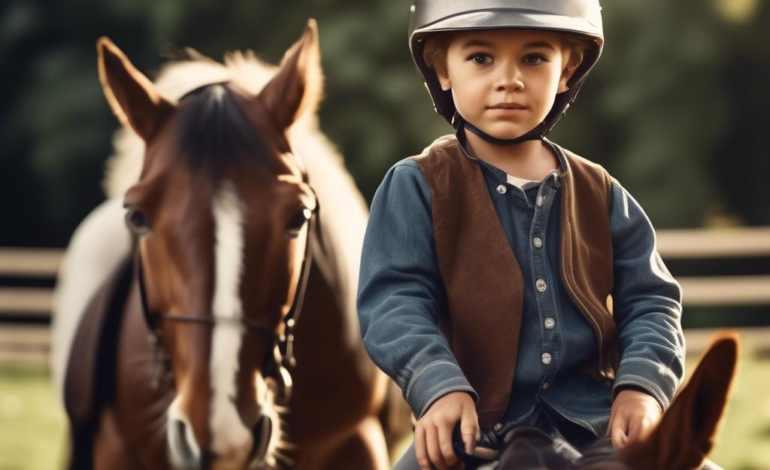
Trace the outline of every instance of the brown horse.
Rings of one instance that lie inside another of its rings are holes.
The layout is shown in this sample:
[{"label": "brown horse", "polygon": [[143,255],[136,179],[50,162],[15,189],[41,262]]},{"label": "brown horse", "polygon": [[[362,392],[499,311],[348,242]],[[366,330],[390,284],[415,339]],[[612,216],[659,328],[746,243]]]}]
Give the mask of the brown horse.
[{"label": "brown horse", "polygon": [[[75,437],[74,467],[81,469],[218,469],[275,468],[357,470],[389,468],[385,436],[409,430],[408,422],[397,430],[388,426],[407,410],[404,400],[393,400],[386,376],[373,365],[363,347],[354,308],[361,242],[366,221],[366,206],[347,173],[329,171],[329,144],[309,145],[295,137],[297,122],[313,118],[321,96],[322,80],[316,24],[311,19],[302,38],[287,52],[278,70],[247,83],[231,70],[249,66],[267,68],[252,57],[231,56],[228,68],[200,57],[187,79],[196,85],[177,100],[164,95],[106,37],[98,41],[100,79],[111,108],[143,141],[144,155],[138,180],[125,193],[126,222],[133,236],[133,254],[114,274],[125,295],[111,295],[103,304],[111,305],[114,327],[100,329],[108,360],[70,356],[65,395],[77,402],[79,385],[71,377],[96,362],[99,394],[103,401],[93,426]],[[77,255],[67,260],[71,276],[77,269]],[[101,250],[123,238],[101,239]],[[79,331],[75,343],[86,337]]]},{"label": "brown horse", "polygon": [[556,445],[548,435],[535,428],[521,428],[510,431],[505,437],[497,470],[696,470],[702,468],[715,468],[711,462],[702,467],[713,447],[734,378],[738,357],[738,338],[736,334],[722,333],[713,342],[701,359],[694,373],[679,393],[656,427],[646,439],[629,445],[616,453],[607,437],[580,449],[582,456],[575,458],[574,452],[565,452],[563,446]]}]

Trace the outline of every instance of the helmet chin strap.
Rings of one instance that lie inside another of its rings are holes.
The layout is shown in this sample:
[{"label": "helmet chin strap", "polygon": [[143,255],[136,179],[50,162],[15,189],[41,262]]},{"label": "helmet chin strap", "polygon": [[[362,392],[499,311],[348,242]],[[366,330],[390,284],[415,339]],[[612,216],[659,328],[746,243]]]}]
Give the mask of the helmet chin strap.
[{"label": "helmet chin strap", "polygon": [[523,135],[513,139],[501,139],[490,135],[483,131],[464,119],[456,111],[453,122],[457,127],[461,126],[477,135],[486,141],[493,144],[506,146],[518,144],[525,141],[532,140],[542,140],[544,136],[541,130],[546,124],[545,120],[536,127]]}]

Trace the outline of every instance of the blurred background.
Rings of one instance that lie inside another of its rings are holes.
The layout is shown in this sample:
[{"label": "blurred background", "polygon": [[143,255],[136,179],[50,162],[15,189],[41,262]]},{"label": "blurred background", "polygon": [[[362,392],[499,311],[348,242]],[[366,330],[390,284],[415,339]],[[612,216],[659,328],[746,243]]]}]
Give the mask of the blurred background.
[{"label": "blurred background", "polygon": [[[337,144],[363,194],[369,202],[386,170],[396,161],[414,154],[451,129],[434,111],[409,54],[407,36],[410,1],[311,0],[284,2],[245,0],[136,0],[129,2],[86,0],[4,0],[0,5],[0,273],[0,470],[53,469],[62,461],[66,437],[64,419],[53,396],[47,363],[50,294],[61,253],[78,223],[104,198],[100,184],[117,122],[109,110],[98,81],[95,44],[98,37],[107,34],[151,79],[165,58],[188,45],[219,61],[226,50],[253,49],[262,59],[275,64],[301,33],[308,17],[318,19],[327,95],[320,110],[321,128]],[[739,327],[744,339],[738,380],[714,460],[727,469],[770,469],[770,256],[770,197],[766,180],[770,170],[770,156],[762,142],[770,109],[770,3],[758,0],[648,0],[644,2],[604,0],[603,8],[606,43],[603,55],[571,109],[548,138],[606,167],[643,206],[658,231],[658,247],[670,271],[683,284],[689,372],[715,328]]]}]

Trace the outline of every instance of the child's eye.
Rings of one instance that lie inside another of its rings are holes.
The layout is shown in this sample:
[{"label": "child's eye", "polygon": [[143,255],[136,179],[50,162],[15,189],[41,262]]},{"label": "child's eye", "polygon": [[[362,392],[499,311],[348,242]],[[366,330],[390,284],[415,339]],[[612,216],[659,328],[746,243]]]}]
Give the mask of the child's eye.
[{"label": "child's eye", "polygon": [[530,55],[524,58],[525,63],[532,65],[537,65],[541,63],[542,62],[548,62],[544,57],[537,55]]},{"label": "child's eye", "polygon": [[477,53],[470,56],[468,60],[473,60],[475,64],[483,65],[491,63],[492,59],[488,54],[481,53]]}]

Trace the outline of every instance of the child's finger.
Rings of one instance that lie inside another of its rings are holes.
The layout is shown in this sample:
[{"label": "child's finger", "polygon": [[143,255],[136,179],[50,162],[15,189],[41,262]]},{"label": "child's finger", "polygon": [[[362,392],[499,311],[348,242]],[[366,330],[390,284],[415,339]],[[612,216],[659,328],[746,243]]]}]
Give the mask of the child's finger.
[{"label": "child's finger", "polygon": [[627,433],[628,432],[627,425],[627,417],[623,414],[618,414],[613,421],[611,436],[613,446],[617,449],[624,447],[626,443],[628,438]]},{"label": "child's finger", "polygon": [[443,458],[441,451],[438,435],[438,428],[432,424],[426,427],[426,438],[428,454],[431,462],[438,470],[449,470]]},{"label": "child's finger", "polygon": [[633,416],[629,419],[628,430],[628,441],[630,442],[637,441],[641,436],[641,418],[637,416]]},{"label": "child's finger", "polygon": [[454,468],[459,462],[459,460],[455,454],[453,447],[452,436],[453,424],[444,423],[437,427],[439,444],[444,461],[448,467]]},{"label": "child's finger", "polygon": [[415,428],[414,445],[414,449],[416,458],[422,470],[431,470],[430,464],[427,453],[425,434],[425,430],[423,425],[419,425]]},{"label": "child's finger", "polygon": [[480,440],[480,431],[478,426],[476,413],[470,407],[466,407],[462,412],[461,421],[461,433],[466,450],[466,453],[471,454],[475,448],[476,442]]}]

